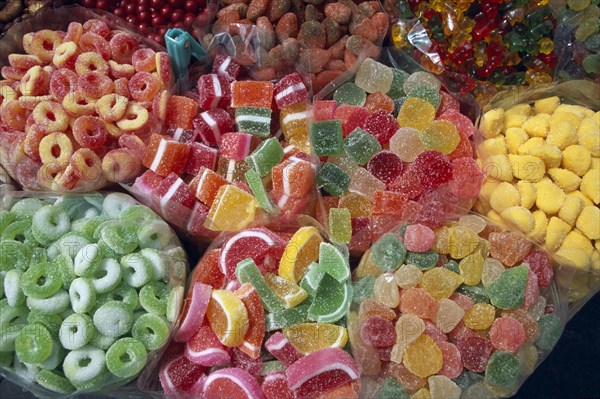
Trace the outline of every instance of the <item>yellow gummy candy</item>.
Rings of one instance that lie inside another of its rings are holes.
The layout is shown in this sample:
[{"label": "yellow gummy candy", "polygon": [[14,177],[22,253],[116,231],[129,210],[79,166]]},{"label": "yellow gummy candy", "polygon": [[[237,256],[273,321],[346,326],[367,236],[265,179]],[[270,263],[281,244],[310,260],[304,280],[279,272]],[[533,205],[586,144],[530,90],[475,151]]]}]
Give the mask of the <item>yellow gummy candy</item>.
[{"label": "yellow gummy candy", "polygon": [[600,111],[596,112],[593,116],[590,117],[593,118],[600,126]]},{"label": "yellow gummy candy", "polygon": [[514,127],[506,130],[505,137],[507,148],[509,153],[514,154],[518,154],[518,148],[526,142],[529,138],[528,134],[522,128],[518,127]]},{"label": "yellow gummy candy", "polygon": [[470,285],[477,285],[481,280],[483,269],[484,261],[483,256],[478,252],[476,252],[470,255],[469,255],[462,259],[459,263],[459,268],[460,272],[465,284]]},{"label": "yellow gummy candy", "polygon": [[414,97],[409,97],[403,104],[399,111],[397,120],[400,127],[411,127],[421,131],[435,119],[436,110],[430,102]]},{"label": "yellow gummy candy", "polygon": [[280,125],[287,142],[293,137],[308,137],[307,126],[307,121],[310,113],[306,101],[300,102],[283,108],[280,113]]},{"label": "yellow gummy candy", "polygon": [[512,173],[516,178],[533,182],[539,182],[544,176],[546,170],[544,162],[540,158],[529,155],[515,155],[509,154],[508,158]]},{"label": "yellow gummy candy", "polygon": [[427,334],[423,334],[407,347],[403,357],[403,365],[412,373],[423,378],[436,374],[441,369],[443,362],[443,356],[441,350],[433,340]]},{"label": "yellow gummy candy", "polygon": [[502,182],[496,188],[492,194],[490,198],[490,205],[496,212],[501,213],[505,209],[509,207],[515,206],[520,204],[520,197],[519,190],[515,186],[510,183]]},{"label": "yellow gummy candy", "polygon": [[590,256],[592,255],[594,248],[592,244],[589,239],[578,230],[573,230],[567,235],[562,244],[560,248],[565,249],[577,249],[581,250]]},{"label": "yellow gummy candy", "polygon": [[600,208],[593,206],[585,206],[582,210],[576,222],[576,227],[587,237],[591,240],[596,240],[600,239]]},{"label": "yellow gummy candy", "polygon": [[567,263],[582,271],[587,272],[590,267],[590,257],[583,251],[579,249],[569,248],[561,248],[554,254],[563,259]]},{"label": "yellow gummy candy", "polygon": [[562,158],[561,150],[546,143],[543,138],[535,137],[530,139],[518,149],[519,154],[524,155],[531,155],[539,158],[543,160],[546,168],[551,168],[559,166]]},{"label": "yellow gummy candy", "polygon": [[600,170],[596,169],[592,169],[587,172],[582,178],[580,187],[580,191],[588,197],[594,204],[598,205],[600,201]]},{"label": "yellow gummy candy", "polygon": [[492,138],[496,136],[502,132],[504,128],[504,110],[500,108],[496,108],[489,111],[484,114],[481,120],[480,126],[480,130],[485,139]]},{"label": "yellow gummy candy", "polygon": [[436,241],[433,248],[436,253],[443,254],[448,254],[450,251],[450,228],[446,227],[441,227],[435,231],[436,237]]},{"label": "yellow gummy candy", "polygon": [[475,303],[470,309],[465,312],[463,319],[465,326],[473,330],[484,330],[490,327],[494,321],[495,317],[495,307],[489,304],[479,303]]},{"label": "yellow gummy candy", "polygon": [[495,211],[494,210],[490,210],[486,215],[486,217],[497,224],[502,227],[505,227],[506,225],[501,215]]},{"label": "yellow gummy candy", "polygon": [[563,205],[558,214],[559,218],[560,218],[567,223],[572,226],[574,225],[580,213],[584,206],[583,200],[581,198],[573,196],[567,196]]},{"label": "yellow gummy candy", "polygon": [[528,234],[528,237],[538,242],[543,242],[544,238],[545,238],[546,232],[548,225],[548,219],[545,213],[541,210],[537,210],[532,213],[535,223],[533,231]]},{"label": "yellow gummy candy", "polygon": [[535,101],[534,105],[534,109],[535,113],[545,113],[552,114],[560,104],[560,99],[558,96],[554,96]]},{"label": "yellow gummy candy", "polygon": [[420,283],[420,286],[427,291],[437,300],[444,298],[449,298],[453,293],[464,281],[463,277],[445,268],[437,267],[423,273],[423,276]]},{"label": "yellow gummy candy", "polygon": [[525,234],[529,234],[534,230],[535,226],[535,220],[532,213],[527,208],[520,206],[514,206],[509,208],[508,208],[501,212],[501,217],[508,222],[514,226],[520,231]]},{"label": "yellow gummy candy", "polygon": [[588,170],[590,166],[591,162],[591,155],[589,151],[585,147],[578,145],[571,145],[564,150],[563,153],[562,166],[567,169],[571,171],[580,177],[584,175]]},{"label": "yellow gummy candy", "polygon": [[578,128],[581,122],[581,118],[577,115],[569,112],[561,112],[559,113],[555,112],[552,116],[549,122],[550,129],[559,124],[563,122],[567,122],[572,125],[574,129]]},{"label": "yellow gummy candy", "polygon": [[594,157],[592,157],[590,168],[590,169],[595,170],[600,169],[600,158]]},{"label": "yellow gummy candy", "polygon": [[348,340],[348,333],[345,327],[332,324],[324,323],[300,323],[282,329],[283,334],[297,350],[304,354],[311,353],[322,349],[331,348],[343,348],[346,344]]},{"label": "yellow gummy candy", "polygon": [[430,391],[426,388],[424,387],[420,389],[411,396],[411,399],[431,399]]},{"label": "yellow gummy candy", "polygon": [[520,127],[526,121],[529,116],[531,112],[531,106],[528,104],[518,104],[504,111],[504,124],[505,128]]},{"label": "yellow gummy candy", "polygon": [[585,107],[579,105],[565,104],[561,104],[556,108],[555,113],[559,113],[566,112],[571,113],[576,115],[581,119],[587,117],[589,109]]},{"label": "yellow gummy candy", "polygon": [[254,197],[245,191],[231,184],[227,184],[220,187],[211,206],[204,226],[214,231],[237,231],[246,227],[254,220],[257,205]]},{"label": "yellow gummy candy", "polygon": [[434,376],[430,376],[427,381],[430,393],[431,398],[460,398],[462,391],[460,387],[456,383],[446,376],[442,375],[436,375]]},{"label": "yellow gummy candy", "polygon": [[537,197],[536,202],[537,207],[542,210],[547,214],[556,214],[560,209],[563,206],[566,196],[563,190],[558,186],[548,179],[545,179],[536,184]]},{"label": "yellow gummy candy", "polygon": [[520,205],[528,209],[530,209],[535,203],[537,197],[537,193],[534,184],[528,181],[522,180],[517,182],[517,188],[519,192],[520,198]]},{"label": "yellow gummy candy", "polygon": [[581,178],[571,171],[566,169],[558,168],[553,168],[548,170],[548,173],[554,182],[567,193],[578,189],[581,182]]},{"label": "yellow gummy candy", "polygon": [[529,118],[523,123],[521,127],[525,130],[530,137],[541,137],[543,138],[547,136],[549,129],[549,125],[550,115],[546,114],[538,114]]},{"label": "yellow gummy candy", "polygon": [[278,275],[292,282],[296,283],[301,279],[311,263],[318,260],[320,244],[323,240],[317,229],[312,226],[305,226],[296,231],[286,246],[279,265]]},{"label": "yellow gummy candy", "polygon": [[304,301],[308,297],[308,293],[301,287],[285,278],[276,275],[271,273],[265,273],[264,277],[267,284],[276,295],[283,300],[287,308],[291,308],[296,306]]},{"label": "yellow gummy candy", "polygon": [[357,280],[364,277],[369,276],[377,277],[383,273],[382,269],[377,266],[373,260],[371,256],[371,251],[369,248],[363,255],[355,272]]},{"label": "yellow gummy candy", "polygon": [[548,223],[548,227],[546,233],[545,243],[548,249],[552,251],[555,251],[559,248],[569,232],[570,232],[572,227],[558,217],[551,217]]},{"label": "yellow gummy candy", "polygon": [[484,141],[480,146],[480,151],[490,156],[493,155],[503,154],[507,154],[507,146],[506,141],[504,136],[499,135],[495,137]]},{"label": "yellow gummy candy", "polygon": [[449,229],[449,253],[453,259],[461,259],[472,253],[477,247],[479,243],[479,236],[470,229],[460,226],[455,226]]},{"label": "yellow gummy candy", "polygon": [[371,202],[367,197],[361,194],[351,192],[343,195],[340,199],[338,205],[339,208],[345,208],[349,210],[352,218],[365,217],[370,217],[372,213],[372,209]]},{"label": "yellow gummy candy", "polygon": [[509,182],[513,180],[513,174],[511,166],[511,162],[509,162],[509,159],[506,155],[501,154],[490,157],[486,159],[482,166],[483,171],[488,178],[493,179],[498,181],[502,181]]},{"label": "yellow gummy candy", "polygon": [[486,199],[484,200],[489,201],[492,195],[496,188],[501,182],[498,181],[493,179],[486,179],[483,184],[479,194],[481,198]]},{"label": "yellow gummy candy", "polygon": [[561,150],[563,150],[570,145],[577,144],[578,140],[577,131],[571,122],[567,121],[560,121],[551,125],[549,131],[546,141],[549,145],[555,146]]},{"label": "yellow gummy candy", "polygon": [[600,156],[600,125],[592,118],[585,118],[581,123],[577,131],[578,143],[588,149],[592,155],[592,156],[596,157]]}]

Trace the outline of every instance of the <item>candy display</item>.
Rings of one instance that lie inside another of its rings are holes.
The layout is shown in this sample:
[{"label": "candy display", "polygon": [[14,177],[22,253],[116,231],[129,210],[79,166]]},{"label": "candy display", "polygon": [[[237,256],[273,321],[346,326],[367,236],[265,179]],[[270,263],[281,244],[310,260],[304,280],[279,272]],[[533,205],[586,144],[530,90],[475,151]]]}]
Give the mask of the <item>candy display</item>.
[{"label": "candy display", "polygon": [[517,233],[504,231],[477,215],[469,214],[434,230],[424,225],[406,223],[381,237],[363,257],[354,274],[354,303],[348,318],[349,337],[354,357],[361,366],[364,397],[454,397],[505,397],[514,393],[526,375],[530,374],[548,351],[556,344],[565,321],[566,311],[548,254]]},{"label": "candy display", "polygon": [[[268,217],[277,217],[284,221],[293,219],[298,214],[313,214],[316,201],[314,182],[316,163],[311,157],[307,129],[308,109],[307,101],[308,91],[298,73],[288,75],[276,84],[266,81],[235,80],[240,68],[230,57],[220,56],[215,59],[213,73],[200,76],[196,91],[188,96],[170,96],[167,101],[166,135],[152,134],[141,164],[149,169],[137,179],[131,188],[136,195],[172,223],[192,234],[214,239],[218,231],[234,231],[243,229]],[[283,133],[283,141],[272,135],[279,125]]]},{"label": "candy display", "polygon": [[0,211],[0,240],[2,288],[0,299],[0,350],[3,372],[28,382],[34,392],[69,394],[75,391],[93,392],[125,384],[135,378],[155,357],[158,350],[167,343],[171,325],[179,316],[183,299],[187,265],[185,254],[172,230],[156,214],[127,195],[114,193],[104,197],[98,194],[76,197],[21,196],[17,193],[3,198],[7,209]]},{"label": "candy display", "polygon": [[377,1],[367,1],[359,4],[350,0],[343,0],[331,2],[309,1],[299,1],[293,2],[281,0],[270,1],[254,0],[249,2],[224,1],[210,32],[199,39],[208,50],[221,46],[241,64],[250,67],[251,75],[258,80],[269,80],[281,77],[293,71],[301,71],[309,76],[314,93],[355,65],[358,59],[379,56],[380,46],[388,29],[388,16]]},{"label": "candy display", "polygon": [[243,398],[302,398],[337,392],[348,394],[347,398],[357,398],[359,370],[351,355],[344,350],[349,339],[344,320],[352,300],[348,255],[345,249],[328,243],[314,226],[305,226],[295,229],[276,232],[262,227],[243,230],[219,238],[200,260],[190,279],[190,288],[174,341],[168,350],[169,356],[163,360],[160,377],[162,387],[168,397],[197,396],[208,398],[236,397]]},{"label": "candy display", "polygon": [[573,105],[563,101],[557,96],[546,96],[535,101],[519,103],[505,108],[498,107],[488,110],[482,117],[480,127],[484,139],[479,146],[479,150],[487,178],[480,195],[479,210],[492,219],[509,225],[541,244],[568,263],[574,265],[582,277],[581,281],[575,280],[572,292],[573,300],[597,289],[600,270],[600,205],[600,113],[581,105]]},{"label": "candy display", "polygon": [[[440,90],[440,83],[433,75],[421,71],[409,75],[401,70],[388,67],[369,58],[362,63],[353,82],[346,82],[333,92],[333,100],[316,100],[313,106],[313,121],[310,127],[310,136],[314,153],[325,160],[316,176],[316,182],[323,194],[324,209],[320,220],[327,221],[332,231],[339,229],[337,223],[343,224],[348,233],[329,233],[336,237],[344,237],[341,242],[349,245],[352,254],[360,255],[370,247],[378,238],[401,220],[419,221],[431,227],[440,227],[447,216],[460,211],[460,207],[469,208],[479,192],[484,177],[473,156],[472,139],[476,131],[470,119],[460,113],[459,102],[449,94]],[[348,214],[335,213],[334,209],[348,209]]]},{"label": "candy display", "polygon": [[0,161],[15,180],[25,188],[58,191],[87,191],[104,187],[108,184],[131,182],[141,171],[141,160],[146,136],[159,127],[164,118],[161,110],[170,82],[170,62],[168,54],[148,47],[141,42],[139,36],[120,30],[112,30],[103,20],[91,19],[83,23],[71,22],[65,32],[45,29],[25,34],[22,41],[25,54],[8,54],[9,65],[1,68],[3,79],[1,86]]}]

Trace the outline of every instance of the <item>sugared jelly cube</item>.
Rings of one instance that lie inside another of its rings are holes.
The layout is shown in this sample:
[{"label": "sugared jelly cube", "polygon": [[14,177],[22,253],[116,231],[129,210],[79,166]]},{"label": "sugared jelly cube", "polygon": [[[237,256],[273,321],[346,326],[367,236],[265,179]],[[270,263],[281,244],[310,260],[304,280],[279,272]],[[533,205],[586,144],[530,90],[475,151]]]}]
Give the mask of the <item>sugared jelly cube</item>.
[{"label": "sugared jelly cube", "polygon": [[139,194],[144,200],[143,202],[148,205],[152,208],[156,209],[158,204],[156,192],[157,189],[164,178],[161,176],[150,170],[146,170],[142,175],[137,178],[132,186],[132,190],[138,195]]},{"label": "sugared jelly cube", "polygon": [[386,189],[386,185],[367,170],[362,168],[358,168],[355,172],[351,179],[349,190],[350,191],[364,195],[368,198],[372,198],[376,191],[382,191]]},{"label": "sugared jelly cube", "polygon": [[230,83],[223,77],[219,76],[216,74],[207,74],[201,76],[198,81],[198,94],[199,92],[198,103],[200,108],[204,110],[213,109],[218,107],[223,109],[228,107],[231,101],[231,94]]},{"label": "sugared jelly cube", "polygon": [[152,134],[143,159],[144,166],[162,176],[166,176],[170,173],[174,173],[180,175],[186,167],[190,150],[190,144],[182,143],[169,139],[168,137],[156,134]]},{"label": "sugared jelly cube", "polygon": [[246,160],[249,166],[252,168],[262,177],[268,176],[271,172],[272,168],[280,163],[284,155],[283,148],[277,139],[273,137],[266,140],[261,143]]},{"label": "sugared jelly cube", "polygon": [[310,128],[310,138],[313,149],[317,156],[330,156],[339,154],[343,150],[342,131],[341,122],[338,120],[329,120],[323,121],[313,122]]},{"label": "sugared jelly cube", "polygon": [[317,174],[316,179],[317,187],[322,189],[334,196],[341,196],[348,188],[350,181],[350,176],[335,164],[327,162],[328,163],[323,164]]},{"label": "sugared jelly cube", "polygon": [[402,215],[405,205],[408,200],[408,196],[404,194],[396,192],[390,191],[376,191],[373,197],[372,211],[374,215],[391,214]]},{"label": "sugared jelly cube", "polygon": [[306,140],[308,136],[307,129],[307,122],[310,112],[306,101],[302,101],[289,106],[287,106],[282,108],[280,114],[280,123],[281,129],[287,141],[294,137],[300,137]]},{"label": "sugared jelly cube", "polygon": [[190,189],[194,194],[197,199],[208,206],[211,206],[219,188],[224,185],[229,184],[229,182],[220,175],[209,169],[205,168],[202,168],[197,175],[189,184]]},{"label": "sugared jelly cube", "polygon": [[254,197],[245,191],[233,185],[228,184],[220,187],[210,208],[205,225],[208,229],[215,231],[236,231],[245,228],[254,220],[256,207],[256,203]]},{"label": "sugared jelly cube", "polygon": [[373,174],[377,178],[382,181],[387,185],[389,185],[395,181],[402,173],[404,169],[404,164],[398,155],[388,150],[384,150],[372,157],[367,166],[367,170]]},{"label": "sugared jelly cube", "polygon": [[337,243],[343,244],[347,244],[350,242],[352,234],[352,225],[349,210],[344,208],[331,208],[329,214],[329,232],[331,240]]},{"label": "sugared jelly cube", "polygon": [[292,157],[273,167],[272,172],[273,191],[278,194],[288,195],[294,197],[301,197],[308,193],[313,186],[314,178],[314,174],[313,167],[310,162],[300,159],[296,157]]},{"label": "sugared jelly cube", "polygon": [[260,81],[236,81],[231,84],[232,96],[231,106],[234,108],[244,107],[271,108],[273,98],[274,84],[270,82]]},{"label": "sugared jelly cube", "polygon": [[337,102],[334,100],[318,100],[314,102],[312,107],[313,121],[322,121],[327,120],[334,119],[337,106]]},{"label": "sugared jelly cube", "polygon": [[365,165],[374,155],[380,151],[382,147],[376,137],[365,131],[359,128],[357,128],[344,139],[344,147],[349,157],[355,162],[360,165]]},{"label": "sugared jelly cube", "polygon": [[389,143],[390,139],[398,129],[398,122],[392,115],[382,110],[377,110],[368,116],[363,125],[364,130],[375,136],[382,145],[386,145]]},{"label": "sugared jelly cube", "polygon": [[230,82],[236,80],[239,74],[240,70],[240,65],[235,62],[231,57],[221,53],[220,53],[215,56],[213,63],[212,73],[217,74],[225,78]]},{"label": "sugared jelly cube", "polygon": [[233,131],[233,122],[231,117],[224,109],[213,109],[201,113],[198,117],[194,119],[193,124],[195,130],[206,145],[211,146],[219,145],[222,134]]},{"label": "sugared jelly cube", "polygon": [[307,89],[298,73],[293,73],[282,78],[274,87],[274,96],[277,107],[281,109],[284,107],[306,100],[308,96],[308,92]]},{"label": "sugared jelly cube", "polygon": [[192,192],[182,179],[176,173],[170,173],[161,183],[157,189],[157,193],[160,203],[160,209],[163,217],[178,226],[185,227],[187,223],[191,210],[194,206],[196,200]]},{"label": "sugared jelly cube", "polygon": [[371,242],[371,217],[358,217],[352,219],[352,237],[348,245],[352,255],[358,254],[362,255],[365,251],[369,249]]},{"label": "sugared jelly cube", "polygon": [[245,133],[239,133],[235,132],[233,133],[227,133],[221,136],[221,142],[219,147],[220,155],[231,160],[244,160],[249,153],[252,139],[252,135]]},{"label": "sugared jelly cube", "polygon": [[342,105],[337,107],[335,111],[335,118],[340,120],[342,124],[343,136],[346,137],[358,127],[362,128],[369,115],[369,111],[365,108],[360,106],[348,105]]},{"label": "sugared jelly cube", "polygon": [[192,99],[186,97],[173,95],[169,97],[167,108],[166,121],[165,119],[166,126],[179,127],[185,129],[192,129],[193,125],[192,123],[198,111],[198,104]]},{"label": "sugared jelly cube", "polygon": [[218,162],[217,169],[217,173],[223,177],[230,182],[245,182],[245,173],[249,170],[249,166],[245,160],[241,160],[237,161],[228,159],[223,157],[219,157]]},{"label": "sugared jelly cube", "polygon": [[266,107],[241,107],[236,109],[235,114],[235,120],[238,130],[239,131],[255,135],[261,137],[268,137],[270,133],[271,114],[272,112],[270,108]]},{"label": "sugared jelly cube", "polygon": [[198,142],[190,143],[190,150],[185,170],[186,173],[193,175],[197,175],[202,167],[205,167],[212,170],[215,170],[218,154],[218,150]]},{"label": "sugared jelly cube", "polygon": [[167,129],[167,134],[173,137],[174,140],[184,143],[192,143],[196,141],[197,136],[198,132],[192,129],[187,129],[171,127]]}]

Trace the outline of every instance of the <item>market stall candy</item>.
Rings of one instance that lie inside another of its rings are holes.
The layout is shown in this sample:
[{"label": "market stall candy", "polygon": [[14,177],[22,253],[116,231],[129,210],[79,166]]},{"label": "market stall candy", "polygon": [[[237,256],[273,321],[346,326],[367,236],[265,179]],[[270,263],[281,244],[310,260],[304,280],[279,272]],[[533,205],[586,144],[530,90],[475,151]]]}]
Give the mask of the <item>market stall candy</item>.
[{"label": "market stall candy", "polygon": [[424,225],[407,223],[381,237],[363,257],[354,274],[353,308],[348,317],[348,330],[353,353],[362,370],[361,397],[432,397],[447,398],[470,397],[506,397],[515,393],[519,386],[560,338],[566,318],[566,307],[548,254],[517,233],[500,229],[478,215],[470,214],[434,230]]},{"label": "market stall candy", "polygon": [[172,345],[163,359],[160,380],[167,397],[200,396],[208,399],[225,397],[248,398],[305,398],[326,395],[333,397],[358,398],[359,369],[351,355],[344,350],[349,339],[344,320],[352,299],[352,291],[347,250],[327,242],[316,227],[305,226],[288,230],[273,231],[263,227],[248,229],[220,237],[208,250],[197,265],[189,281],[189,291]]},{"label": "market stall candy", "polygon": [[484,139],[478,147],[486,177],[477,209],[493,220],[507,224],[541,244],[568,263],[574,265],[583,280],[574,279],[573,295],[575,299],[597,290],[600,271],[600,209],[598,205],[600,200],[600,112],[582,105],[571,105],[569,99],[584,98],[585,88],[590,89],[592,104],[599,88],[589,82],[575,81],[556,86],[549,93],[543,92],[536,95],[537,100],[531,102],[526,94],[521,102],[504,102],[488,110],[481,119],[480,129]]},{"label": "market stall candy", "polygon": [[315,180],[323,195],[323,211],[319,219],[330,228],[330,235],[340,242],[348,244],[353,254],[360,255],[385,232],[402,220],[419,221],[431,227],[440,227],[448,215],[468,210],[477,196],[484,177],[474,158],[472,140],[476,130],[469,118],[461,114],[459,102],[449,94],[441,90],[439,81],[432,75],[421,71],[409,75],[401,70],[388,67],[369,58],[363,62],[353,81],[345,83],[335,90],[332,100],[316,100],[313,105],[310,137],[314,153],[324,160]]},{"label": "market stall candy", "polygon": [[433,2],[398,0],[392,0],[385,3],[385,8],[397,16],[398,21],[392,24],[391,36],[395,46],[412,53],[415,59],[432,72],[444,74],[466,92],[476,91],[485,97],[493,87],[481,83],[486,81],[493,85],[532,85],[552,82],[557,59],[552,34],[556,23],[548,2],[523,1],[519,2],[485,1],[437,1]]},{"label": "market stall candy", "polygon": [[187,268],[186,255],[172,230],[156,214],[127,195],[114,193],[104,197],[99,194],[69,197],[33,196],[21,193],[12,193],[2,198],[7,210],[0,211],[0,279],[0,360],[4,375],[39,395],[68,394],[78,391],[95,392],[114,388],[132,381],[149,364],[155,363],[156,354],[168,340],[172,323],[178,319],[182,304]]},{"label": "market stall candy", "polygon": [[351,0],[343,0],[331,2],[299,1],[294,2],[278,0],[272,1],[253,0],[248,3],[231,1],[225,1],[216,15],[216,19],[209,32],[199,39],[208,51],[220,45],[241,64],[250,67],[251,75],[259,80],[269,80],[281,77],[293,71],[300,71],[309,75],[312,82],[312,89],[315,93],[331,81],[356,65],[358,60],[379,55],[380,47],[388,29],[388,16],[377,1],[366,1],[358,4]]},{"label": "market stall candy", "polygon": [[[147,46],[139,36],[122,30],[112,30],[103,20],[89,19],[84,23],[70,22],[66,31],[45,29],[23,34],[21,43],[25,54],[8,54],[8,65],[0,69],[4,79],[0,84],[0,161],[15,180],[26,189],[58,191],[88,191],[101,188],[109,184],[130,182],[141,173],[141,160],[145,139],[164,122],[163,107],[171,81],[170,59],[167,53]],[[49,11],[41,16],[60,16]]]},{"label": "market stall candy", "polygon": [[[279,217],[283,221],[294,219],[299,214],[313,214],[316,201],[314,178],[317,162],[311,158],[306,124],[308,90],[297,73],[286,76],[276,84],[266,81],[249,81],[235,80],[241,67],[228,57],[219,56],[214,60],[213,73],[202,75],[198,80],[197,91],[187,96],[169,96],[166,105],[167,134],[151,136],[142,161],[147,170],[131,185],[132,192],[159,212],[168,220],[191,234],[207,238],[214,237],[221,231],[237,231],[267,218]],[[283,131],[283,137],[273,137],[279,125]]]}]

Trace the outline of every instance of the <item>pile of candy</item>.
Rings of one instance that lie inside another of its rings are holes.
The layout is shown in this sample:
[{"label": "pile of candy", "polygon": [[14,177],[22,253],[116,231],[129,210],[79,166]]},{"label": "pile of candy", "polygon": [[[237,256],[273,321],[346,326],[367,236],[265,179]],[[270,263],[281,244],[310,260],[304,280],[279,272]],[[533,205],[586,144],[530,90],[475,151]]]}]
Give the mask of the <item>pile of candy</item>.
[{"label": "pile of candy", "polygon": [[[297,73],[286,76],[276,84],[265,81],[236,81],[240,68],[230,57],[220,56],[215,60],[212,74],[202,75],[198,81],[198,91],[189,97],[173,96],[168,99],[166,122],[168,128],[167,135],[152,134],[143,159],[143,165],[149,169],[132,185],[132,190],[146,198],[148,203],[169,221],[193,234],[210,237],[213,231],[236,231],[247,227],[262,215],[286,219],[301,213],[312,214],[316,200],[314,185],[315,161],[311,161],[306,124],[308,91]],[[280,125],[288,146],[270,135]]]},{"label": "pile of candy", "polygon": [[143,139],[164,120],[166,92],[171,80],[170,59],[167,53],[155,51],[141,44],[138,37],[122,30],[111,30],[105,22],[92,18],[83,24],[70,22],[67,32],[44,30],[25,34],[22,42],[26,54],[12,54],[8,56],[9,65],[0,70],[4,79],[0,84],[0,161],[18,183],[28,189],[43,189],[55,191],[87,191],[104,187],[108,182],[127,182],[133,180],[141,170],[140,154],[144,147]]},{"label": "pile of candy", "polygon": [[209,49],[212,41],[222,43],[221,36],[227,35],[228,45],[235,49],[236,61],[245,66],[252,66],[251,71],[253,77],[259,80],[270,80],[296,70],[300,70],[309,75],[315,93],[355,64],[358,58],[377,57],[380,52],[380,46],[388,30],[388,14],[382,11],[379,1],[365,1],[358,4],[351,0],[341,0],[329,2],[316,1],[262,0],[253,0],[249,2],[236,0],[222,1],[224,7],[219,10],[211,33],[204,36],[200,41]]},{"label": "pile of candy", "polygon": [[560,308],[555,307],[553,268],[546,253],[533,247],[531,243],[517,233],[502,231],[475,215],[466,215],[434,231],[421,224],[406,224],[382,237],[364,256],[354,275],[354,307],[348,318],[348,326],[354,357],[362,368],[362,386],[365,397],[394,398],[427,398],[490,397],[510,395],[518,386],[521,379],[532,372],[541,356],[555,345],[561,335],[563,322]]},{"label": "pile of candy", "polygon": [[320,220],[329,218],[330,234],[335,239],[350,246],[351,251],[361,254],[384,233],[402,220],[415,220],[433,227],[440,227],[449,213],[456,211],[456,204],[469,209],[479,192],[484,177],[473,156],[472,137],[476,130],[469,118],[461,114],[459,102],[447,93],[440,90],[440,83],[432,74],[417,71],[411,75],[369,59],[360,66],[354,82],[346,82],[336,90],[332,100],[314,101],[310,138],[316,156],[327,157],[316,176],[317,185],[328,195],[323,198],[325,213]]},{"label": "pile of candy", "polygon": [[326,242],[315,227],[307,226],[292,232],[276,233],[265,228],[247,229],[227,236],[221,245],[208,250],[196,267],[191,277],[190,289],[173,343],[164,358],[160,374],[161,385],[169,397],[200,396],[207,399],[228,397],[273,399],[311,397],[324,394],[334,397],[357,398],[359,370],[352,357],[343,349],[349,339],[344,320],[353,298],[348,257],[337,247]]},{"label": "pile of candy", "polygon": [[168,339],[172,322],[178,319],[183,298],[187,264],[185,253],[170,228],[149,209],[124,194],[110,194],[104,198],[99,195],[84,197],[61,197],[55,200],[33,197],[19,200],[8,210],[0,211],[0,320],[0,364],[26,381],[34,382],[51,391],[66,394],[77,391],[98,391],[108,386],[121,385],[133,379]]},{"label": "pile of candy", "polygon": [[481,201],[479,209],[491,219],[509,224],[569,262],[582,272],[600,273],[600,136],[600,113],[579,105],[561,104],[560,97],[548,97],[536,101],[532,104],[524,103],[515,105],[507,109],[497,108],[487,111],[482,117],[480,129],[484,139],[479,148],[487,178],[480,195]]},{"label": "pile of candy", "polygon": [[391,34],[393,42],[397,47],[404,48],[414,46],[415,56],[424,66],[437,73],[445,71],[462,75],[463,89],[468,92],[475,88],[474,80],[488,81],[496,85],[515,85],[548,83],[552,81],[554,67],[557,61],[552,38],[555,22],[548,1],[472,1],[456,1],[444,0],[427,2],[420,0],[394,0],[387,6],[396,12],[400,20],[392,26]]}]

